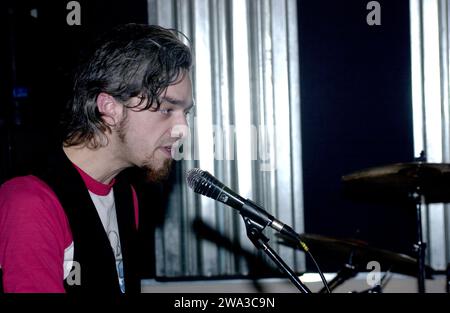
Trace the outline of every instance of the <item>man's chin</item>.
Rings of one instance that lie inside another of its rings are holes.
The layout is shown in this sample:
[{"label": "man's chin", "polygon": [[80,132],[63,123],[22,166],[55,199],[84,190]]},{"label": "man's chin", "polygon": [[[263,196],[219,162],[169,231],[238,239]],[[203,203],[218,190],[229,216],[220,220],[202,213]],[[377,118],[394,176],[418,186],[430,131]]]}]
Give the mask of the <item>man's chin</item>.
[{"label": "man's chin", "polygon": [[145,173],[146,181],[150,183],[161,183],[165,182],[169,178],[172,166],[172,159],[166,159],[162,162],[164,163],[157,168],[156,169],[154,165],[146,164],[140,168],[145,171]]}]

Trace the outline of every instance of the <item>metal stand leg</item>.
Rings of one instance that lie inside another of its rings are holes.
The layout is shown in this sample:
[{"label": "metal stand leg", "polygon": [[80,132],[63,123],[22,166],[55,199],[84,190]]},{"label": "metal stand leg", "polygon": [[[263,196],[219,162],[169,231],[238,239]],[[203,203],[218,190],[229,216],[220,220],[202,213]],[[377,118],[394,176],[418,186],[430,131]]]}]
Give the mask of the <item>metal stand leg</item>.
[{"label": "metal stand leg", "polygon": [[417,232],[416,234],[417,238],[417,242],[415,245],[415,249],[417,254],[418,272],[418,293],[425,293],[425,257],[426,243],[423,242],[422,226],[421,197],[419,192],[414,192],[412,195],[415,204],[416,210],[416,224]]},{"label": "metal stand leg", "polygon": [[[328,284],[329,288],[331,291],[333,290],[342,284],[349,279],[354,277],[357,275],[358,271],[355,266],[352,265],[347,263]],[[323,293],[328,292],[325,286],[319,292],[319,293]]]},{"label": "metal stand leg", "polygon": [[283,273],[285,273],[290,280],[300,292],[305,293],[312,293],[306,285],[304,285],[294,272],[282,259],[268,244],[269,239],[263,235],[262,231],[265,227],[258,224],[246,217],[243,217],[246,227],[247,235],[251,241],[257,248],[261,250],[268,255]]}]

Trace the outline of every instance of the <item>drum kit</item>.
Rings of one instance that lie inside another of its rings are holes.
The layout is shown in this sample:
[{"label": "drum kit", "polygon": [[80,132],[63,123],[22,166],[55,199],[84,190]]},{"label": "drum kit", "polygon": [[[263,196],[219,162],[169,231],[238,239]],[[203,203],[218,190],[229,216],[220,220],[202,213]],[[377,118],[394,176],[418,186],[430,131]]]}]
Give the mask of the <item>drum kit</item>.
[{"label": "drum kit", "polygon": [[[302,240],[308,245],[311,251],[324,251],[349,255],[351,261],[344,265],[333,280],[328,283],[331,290],[335,288],[350,278],[354,277],[358,272],[366,269],[366,264],[374,260],[389,267],[389,271],[417,277],[418,293],[425,293],[425,278],[431,278],[435,271],[430,267],[425,265],[426,244],[423,240],[422,225],[422,205],[433,203],[450,203],[450,164],[436,163],[428,163],[419,158],[414,162],[393,164],[361,170],[342,177],[343,191],[346,196],[351,198],[365,201],[371,203],[392,203],[403,202],[410,203],[415,210],[416,230],[414,248],[415,256],[410,256],[369,246],[366,242],[352,239],[340,239],[311,234],[301,234]],[[279,237],[279,242],[284,245],[298,248],[296,244],[283,237]]]}]

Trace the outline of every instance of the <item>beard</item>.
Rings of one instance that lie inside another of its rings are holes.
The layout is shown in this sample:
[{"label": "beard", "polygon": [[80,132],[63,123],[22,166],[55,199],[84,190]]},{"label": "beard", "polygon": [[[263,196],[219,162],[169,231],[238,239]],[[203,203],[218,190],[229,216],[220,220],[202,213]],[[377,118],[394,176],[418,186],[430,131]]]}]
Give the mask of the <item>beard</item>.
[{"label": "beard", "polygon": [[145,181],[149,183],[162,183],[168,180],[171,171],[172,165],[172,159],[165,159],[162,165],[157,168],[156,167],[156,166],[152,164],[151,160],[147,162],[144,163],[140,168],[144,171],[145,175]]},{"label": "beard", "polygon": [[[172,165],[172,159],[170,158],[163,160],[161,165],[158,166],[154,163],[158,163],[157,162],[152,154],[151,156],[147,157],[145,161],[139,167],[143,172],[145,177],[145,181],[149,183],[162,183],[168,180],[171,171]],[[128,120],[126,112],[123,119],[120,122],[117,131],[120,142],[125,145],[127,144],[127,124]]]}]

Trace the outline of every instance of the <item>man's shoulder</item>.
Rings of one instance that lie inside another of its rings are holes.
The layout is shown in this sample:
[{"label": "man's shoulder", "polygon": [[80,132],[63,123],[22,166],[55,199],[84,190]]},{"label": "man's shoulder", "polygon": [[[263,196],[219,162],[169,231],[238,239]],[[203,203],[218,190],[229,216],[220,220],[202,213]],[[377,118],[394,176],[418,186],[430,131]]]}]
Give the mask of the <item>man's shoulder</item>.
[{"label": "man's shoulder", "polygon": [[29,175],[25,176],[20,176],[12,178],[3,183],[0,187],[0,200],[13,200],[18,202],[35,201],[37,200],[46,201],[50,199],[54,200],[54,194],[50,187],[43,181],[37,177],[33,175]]},{"label": "man's shoulder", "polygon": [[12,178],[0,186],[0,228],[9,223],[10,226],[15,221],[21,221],[22,223],[46,225],[61,225],[67,229],[65,214],[56,195],[50,187],[38,177],[31,175]]}]

